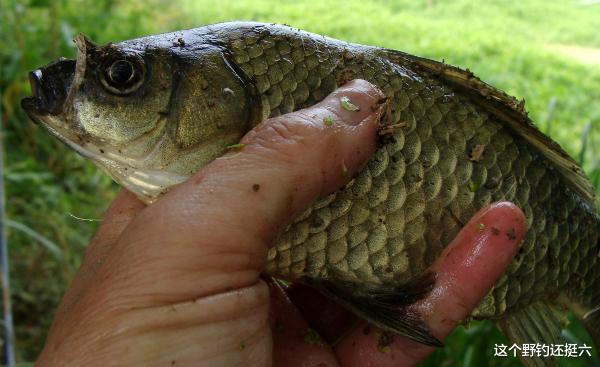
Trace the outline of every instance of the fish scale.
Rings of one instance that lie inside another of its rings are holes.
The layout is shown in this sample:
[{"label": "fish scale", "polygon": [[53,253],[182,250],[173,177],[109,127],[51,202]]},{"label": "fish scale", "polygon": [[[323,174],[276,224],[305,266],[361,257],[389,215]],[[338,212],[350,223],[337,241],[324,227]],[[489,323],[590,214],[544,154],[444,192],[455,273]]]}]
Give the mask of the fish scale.
[{"label": "fish scale", "polygon": [[[318,200],[289,226],[269,251],[266,272],[280,278],[306,282],[384,330],[398,333],[430,345],[440,345],[427,329],[425,321],[401,310],[423,295],[433,282],[425,271],[478,210],[495,201],[512,201],[525,212],[528,230],[518,254],[475,311],[473,317],[492,318],[513,343],[558,343],[564,317],[555,305],[569,306],[582,320],[596,345],[600,347],[600,223],[592,186],[572,158],[531,124],[522,103],[476,78],[470,71],[396,51],[342,42],[284,26],[254,23],[226,23],[99,46],[80,35],[76,39],[78,60],[60,60],[30,74],[34,95],[22,103],[29,115],[65,143],[100,166],[118,182],[149,203],[223,153],[228,145],[236,143],[250,128],[263,120],[314,105],[344,83],[359,78],[375,83],[388,98],[381,126],[381,144],[364,169],[342,189]],[[127,64],[130,78],[115,81],[108,72]],[[549,361],[531,357],[523,360],[528,366],[545,366]],[[511,238],[513,233],[490,228],[477,228]]]},{"label": "fish scale", "polygon": [[[423,272],[479,208],[500,200],[514,201],[525,212],[529,229],[519,254],[503,276],[474,313],[478,318],[499,316],[513,308],[540,298],[550,290],[558,290],[566,285],[575,269],[585,274],[595,263],[594,257],[576,256],[587,243],[593,243],[597,235],[591,231],[578,231],[576,219],[567,223],[566,218],[584,218],[590,215],[580,208],[572,192],[567,192],[556,174],[543,157],[486,112],[433,79],[426,80],[378,55],[347,44],[326,44],[309,37],[298,37],[293,43],[283,34],[252,37],[252,47],[245,43],[231,44],[234,59],[256,85],[262,99],[266,118],[288,113],[315,103],[348,80],[362,78],[375,83],[390,99],[393,113],[387,124],[408,123],[407,127],[399,130],[377,151],[364,170],[344,189],[325,198],[309,209],[290,226],[269,253],[268,272],[289,279],[304,277],[327,277],[330,270],[360,281],[395,284],[409,281]],[[477,144],[485,147],[482,159],[476,162],[468,159],[471,151]],[[561,259],[562,267],[551,266],[550,258]]]}]

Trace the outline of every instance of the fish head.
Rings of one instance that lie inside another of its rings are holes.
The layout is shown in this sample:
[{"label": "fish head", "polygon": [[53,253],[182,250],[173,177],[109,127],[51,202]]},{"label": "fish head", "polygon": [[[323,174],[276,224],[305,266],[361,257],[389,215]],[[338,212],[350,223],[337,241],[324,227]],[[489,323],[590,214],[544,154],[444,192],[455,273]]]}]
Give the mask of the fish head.
[{"label": "fish head", "polygon": [[29,74],[33,96],[23,99],[22,106],[33,121],[43,126],[53,135],[83,156],[91,160],[118,182],[146,202],[151,202],[171,187],[185,180],[202,167],[222,154],[228,145],[235,143],[257,122],[256,118],[261,114],[248,85],[228,60],[225,49],[200,39],[186,48],[184,41],[172,42],[167,35],[152,36],[115,44],[97,45],[82,35],[75,38],[77,49],[76,60],[60,59]]}]

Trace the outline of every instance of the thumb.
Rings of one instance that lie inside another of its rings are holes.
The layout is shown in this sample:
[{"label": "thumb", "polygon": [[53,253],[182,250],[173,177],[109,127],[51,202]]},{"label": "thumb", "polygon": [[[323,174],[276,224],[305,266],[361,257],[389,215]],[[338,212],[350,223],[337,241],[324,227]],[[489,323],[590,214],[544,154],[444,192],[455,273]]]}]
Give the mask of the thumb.
[{"label": "thumb", "polygon": [[[144,289],[144,293],[156,298],[152,302],[177,302],[254,284],[265,265],[267,249],[278,234],[295,216],[306,209],[315,199],[338,189],[352,178],[375,151],[377,143],[377,129],[383,94],[367,81],[355,80],[334,92],[323,101],[309,108],[268,120],[257,126],[242,139],[240,147],[215,161],[139,215],[121,238],[123,243],[129,243],[112,263],[120,269],[107,272],[106,276],[121,284],[121,289]],[[162,274],[158,283],[148,279]]]},{"label": "thumb", "polygon": [[[304,210],[318,197],[338,189],[352,177],[375,151],[377,142],[376,134],[382,93],[366,81],[354,81],[339,89],[313,107],[265,121],[242,139],[243,148],[229,153],[213,162],[152,205],[140,211],[124,231],[80,299],[46,345],[42,358],[70,359],[85,358],[87,366],[99,356],[113,356],[125,366],[141,359],[166,364],[195,363],[210,360],[210,365],[266,365],[271,357],[271,338],[268,322],[269,298],[267,287],[258,279],[265,266],[267,248],[296,214]],[[347,97],[346,108],[340,102]]]}]

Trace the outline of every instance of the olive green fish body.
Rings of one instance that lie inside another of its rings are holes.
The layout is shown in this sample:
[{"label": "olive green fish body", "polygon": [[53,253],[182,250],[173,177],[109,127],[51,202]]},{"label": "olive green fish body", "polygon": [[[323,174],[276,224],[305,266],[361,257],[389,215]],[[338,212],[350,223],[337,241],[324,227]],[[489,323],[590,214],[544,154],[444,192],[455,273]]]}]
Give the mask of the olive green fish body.
[{"label": "olive green fish body", "polygon": [[[134,77],[151,77],[139,89],[120,98],[101,96],[97,82],[91,81],[90,58],[98,58],[97,46],[79,41],[87,71],[81,78],[77,72],[65,99],[73,98],[81,104],[75,112],[63,108],[63,123],[58,129],[54,120],[29,111],[33,118],[43,121],[64,141],[99,164],[117,180],[148,201],[208,163],[260,121],[312,105],[351,79],[363,78],[377,85],[389,99],[382,125],[381,145],[362,172],[340,191],[320,199],[291,224],[269,252],[267,272],[279,278],[311,282],[359,314],[385,328],[376,313],[390,311],[372,309],[368,301],[380,293],[403,293],[403,288],[418,284],[426,269],[479,209],[493,202],[507,200],[518,204],[527,216],[528,231],[518,255],[473,315],[510,321],[504,329],[514,341],[528,337],[509,327],[523,320],[519,310],[536,306],[535,315],[551,318],[539,303],[566,303],[587,319],[588,330],[600,324],[597,308],[600,304],[600,219],[596,213],[594,192],[577,165],[553,142],[533,127],[519,102],[475,78],[470,72],[437,62],[386,49],[350,44],[283,26],[252,23],[228,23],[144,38],[110,46],[130,50],[146,62],[145,70],[135,69]],[[124,143],[88,136],[93,135],[91,117],[80,112],[86,103],[103,115],[111,115]],[[105,69],[94,69],[93,76],[113,84],[126,65],[113,62]],[[145,113],[157,116],[135,126],[120,124],[117,114],[144,116],[139,109],[146,100]],[[87,141],[75,143],[61,131],[73,131],[72,125],[83,125]],[[426,342],[425,331],[415,337],[410,322],[388,328]],[[135,153],[124,150],[142,141]],[[515,233],[493,233],[511,239]],[[99,155],[95,150],[109,151],[110,155]],[[479,230],[498,232],[493,226]],[[353,286],[361,295],[346,291]]]},{"label": "olive green fish body", "polygon": [[[593,295],[576,294],[588,288],[584,280],[598,278],[591,270],[598,269],[598,219],[593,208],[566,184],[549,160],[489,112],[480,107],[437,78],[405,60],[397,61],[402,56],[376,48],[351,45],[284,29],[279,32],[254,27],[237,36],[228,31],[227,47],[232,50],[233,59],[254,84],[261,99],[264,118],[286,113],[314,104],[346,81],[358,78],[365,79],[379,86],[390,99],[390,109],[386,125],[402,125],[382,145],[364,170],[344,189],[320,200],[289,227],[270,252],[268,271],[284,278],[343,276],[358,282],[401,284],[419,276],[478,210],[492,202],[507,200],[516,203],[526,214],[529,230],[516,259],[477,311],[477,315],[487,317],[498,316],[514,307],[564,291],[591,305]],[[480,157],[473,157],[480,148]]]}]

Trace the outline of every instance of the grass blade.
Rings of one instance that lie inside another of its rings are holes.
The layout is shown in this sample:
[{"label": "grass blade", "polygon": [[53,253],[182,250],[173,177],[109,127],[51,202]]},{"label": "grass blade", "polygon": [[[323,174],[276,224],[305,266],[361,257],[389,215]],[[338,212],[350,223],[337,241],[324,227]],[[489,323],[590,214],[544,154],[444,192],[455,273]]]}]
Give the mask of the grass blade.
[{"label": "grass blade", "polygon": [[7,219],[5,222],[7,226],[23,233],[35,240],[39,243],[44,247],[58,259],[62,259],[63,255],[62,250],[53,242],[48,239],[29,227],[22,223]]},{"label": "grass blade", "polygon": [[589,138],[592,125],[591,121],[585,125],[583,133],[581,139],[581,148],[579,156],[579,165],[583,165],[585,159],[585,155],[587,148]]}]

